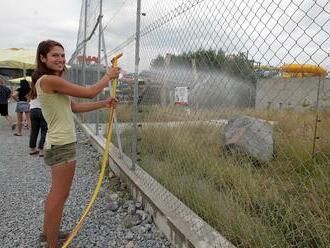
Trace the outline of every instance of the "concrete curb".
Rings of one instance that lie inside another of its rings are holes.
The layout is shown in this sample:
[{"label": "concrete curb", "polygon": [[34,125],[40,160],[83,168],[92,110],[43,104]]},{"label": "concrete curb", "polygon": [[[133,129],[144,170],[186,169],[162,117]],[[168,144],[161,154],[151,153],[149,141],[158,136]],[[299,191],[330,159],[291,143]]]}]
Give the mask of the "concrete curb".
[{"label": "concrete curb", "polygon": [[[110,167],[116,175],[120,177],[121,181],[126,184],[133,198],[142,203],[146,211],[152,215],[155,223],[175,247],[192,248],[190,247],[203,248],[229,248],[235,247],[214,229],[199,217],[190,209],[171,193],[168,191],[140,167],[137,164],[134,171],[130,169],[132,162],[125,154],[121,155],[118,148],[111,144],[109,156]],[[105,146],[105,138],[100,136],[96,136],[83,124],[76,118],[77,124],[82,128],[89,138],[92,145],[102,154]]]}]

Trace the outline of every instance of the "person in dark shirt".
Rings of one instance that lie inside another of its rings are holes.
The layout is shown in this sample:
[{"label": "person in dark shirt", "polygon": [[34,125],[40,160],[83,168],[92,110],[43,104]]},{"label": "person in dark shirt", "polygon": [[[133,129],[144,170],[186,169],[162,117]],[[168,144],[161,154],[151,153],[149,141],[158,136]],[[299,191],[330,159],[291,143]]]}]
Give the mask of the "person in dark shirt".
[{"label": "person in dark shirt", "polygon": [[8,101],[12,94],[11,90],[6,86],[4,85],[4,81],[1,77],[0,80],[0,115],[5,117],[7,120],[10,127],[14,130],[16,126],[17,125],[13,123],[13,119],[11,115],[8,112]]},{"label": "person in dark shirt", "polygon": [[17,132],[13,134],[16,136],[22,136],[23,117],[23,113],[25,113],[25,117],[29,130],[31,126],[30,113],[30,108],[28,100],[28,95],[31,89],[28,81],[24,79],[20,81],[20,87],[14,92],[13,97],[17,102],[16,108],[17,116]]}]

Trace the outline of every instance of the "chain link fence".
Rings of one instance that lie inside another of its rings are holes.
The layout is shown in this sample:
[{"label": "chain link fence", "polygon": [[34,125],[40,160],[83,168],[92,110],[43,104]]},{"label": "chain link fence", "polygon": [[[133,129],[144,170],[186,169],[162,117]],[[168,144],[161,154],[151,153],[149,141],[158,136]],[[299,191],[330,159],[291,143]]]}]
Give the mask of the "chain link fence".
[{"label": "chain link fence", "polygon": [[[77,45],[80,53],[74,54],[69,75],[74,81],[87,85],[97,81],[97,71],[104,74],[106,62],[120,51],[125,54],[119,65],[125,71],[116,92],[120,102],[117,113],[116,134],[112,141],[130,157],[137,156],[137,164],[155,178],[206,221],[238,247],[330,247],[330,79],[327,74],[330,69],[330,1],[326,0],[253,0],[230,1],[226,0],[194,0],[142,1],[140,36],[136,37],[136,23],[137,3],[131,0],[103,3],[102,37],[105,41],[101,47],[101,68],[91,60],[84,66],[81,57],[95,56],[97,61],[98,36],[97,31],[88,42],[85,55],[78,45],[91,33],[99,18],[100,1],[84,1]],[[98,115],[83,116],[82,120],[90,126],[92,130],[104,132],[107,121],[107,113],[99,111]],[[139,64],[136,68],[135,38],[140,39]],[[83,33],[85,4],[88,6],[87,35]],[[137,116],[138,131],[132,127],[135,111]],[[139,89],[134,107],[134,82]],[[107,97],[109,92],[104,92],[100,97]],[[139,70],[138,76],[133,72]]]}]

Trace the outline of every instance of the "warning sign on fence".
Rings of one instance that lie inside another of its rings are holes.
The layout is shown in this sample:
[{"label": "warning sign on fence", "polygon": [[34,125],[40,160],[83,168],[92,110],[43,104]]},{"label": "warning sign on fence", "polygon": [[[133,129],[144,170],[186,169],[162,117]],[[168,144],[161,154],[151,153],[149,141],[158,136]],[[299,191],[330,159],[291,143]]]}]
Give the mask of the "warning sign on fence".
[{"label": "warning sign on fence", "polygon": [[187,106],[188,104],[188,87],[175,87],[175,105],[180,105]]}]

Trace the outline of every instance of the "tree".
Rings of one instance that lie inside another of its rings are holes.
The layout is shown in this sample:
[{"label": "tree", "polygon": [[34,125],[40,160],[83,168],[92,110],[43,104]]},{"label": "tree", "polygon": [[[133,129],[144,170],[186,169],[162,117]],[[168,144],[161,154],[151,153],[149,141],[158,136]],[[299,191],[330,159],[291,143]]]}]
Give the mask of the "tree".
[{"label": "tree", "polygon": [[163,56],[159,55],[158,54],[157,58],[152,60],[151,63],[151,67],[152,69],[159,68],[163,67],[165,64],[165,58]]},{"label": "tree", "polygon": [[[182,54],[175,54],[171,56],[171,60],[170,65],[175,66],[179,66],[191,68],[193,58],[195,61],[197,70],[220,70],[225,71],[235,76],[251,81],[255,83],[257,79],[253,64],[248,58],[245,53],[241,52],[237,54],[232,54],[226,55],[224,51],[221,49],[217,51],[212,49],[206,50],[201,48],[196,51],[183,52]],[[165,63],[165,59],[161,54],[157,58],[152,60],[151,65],[151,69],[163,67]]]}]

